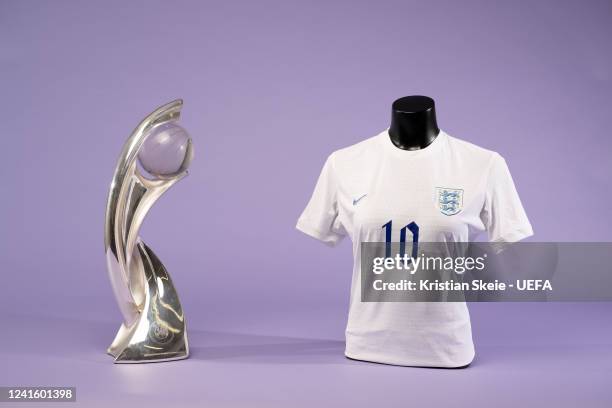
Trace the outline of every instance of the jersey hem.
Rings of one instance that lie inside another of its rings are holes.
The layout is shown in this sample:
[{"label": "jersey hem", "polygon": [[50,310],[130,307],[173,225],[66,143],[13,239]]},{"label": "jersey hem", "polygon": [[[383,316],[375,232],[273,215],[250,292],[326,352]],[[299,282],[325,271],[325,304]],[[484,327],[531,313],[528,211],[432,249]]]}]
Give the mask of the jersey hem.
[{"label": "jersey hem", "polygon": [[474,360],[475,352],[472,352],[470,357],[464,360],[462,360],[456,363],[447,363],[417,360],[412,360],[408,359],[404,360],[400,360],[391,358],[387,358],[373,354],[363,353],[352,353],[348,351],[345,351],[344,356],[350,359],[361,361],[384,364],[407,367],[418,367],[441,368],[456,368],[468,366]]}]

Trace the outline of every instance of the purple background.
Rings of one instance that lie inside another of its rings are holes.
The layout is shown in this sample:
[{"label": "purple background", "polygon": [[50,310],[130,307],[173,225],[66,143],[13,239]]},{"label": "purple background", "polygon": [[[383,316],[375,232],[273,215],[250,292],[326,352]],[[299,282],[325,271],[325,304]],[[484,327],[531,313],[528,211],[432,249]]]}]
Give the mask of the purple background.
[{"label": "purple background", "polygon": [[[2,275],[0,355],[0,385],[76,385],[81,405],[145,401],[151,406],[202,402],[217,406],[369,405],[382,401],[391,406],[458,404],[513,406],[534,399],[541,405],[609,406],[611,402],[612,332],[609,304],[478,304],[471,307],[478,358],[468,370],[415,369],[354,362],[342,357],[352,255],[347,241],[334,251],[294,230],[295,221],[308,200],[322,164],[330,152],[372,136],[387,126],[391,101],[407,94],[426,94],[436,99],[440,126],[450,134],[500,152],[507,160],[539,241],[610,241],[610,140],[606,127],[612,107],[611,3],[606,1],[470,2],[439,1],[253,2],[149,2],[5,1],[0,2],[2,149],[0,194]],[[141,233],[170,270],[187,313],[193,357],[185,362],[117,367],[104,353],[121,320],[108,283],[103,252],[103,222],[106,194],[122,143],[141,118],[158,105],[178,97],[185,98],[182,123],[193,134],[196,152],[190,175],[155,205]]]}]

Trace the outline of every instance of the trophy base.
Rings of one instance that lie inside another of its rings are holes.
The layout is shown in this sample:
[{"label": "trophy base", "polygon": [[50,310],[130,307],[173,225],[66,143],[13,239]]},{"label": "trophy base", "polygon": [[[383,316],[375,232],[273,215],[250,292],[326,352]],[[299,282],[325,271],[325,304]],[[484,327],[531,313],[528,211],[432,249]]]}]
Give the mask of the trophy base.
[{"label": "trophy base", "polygon": [[135,343],[130,344],[134,334],[137,330],[138,324],[134,324],[131,330],[122,324],[114,340],[107,350],[107,353],[114,358],[114,363],[121,364],[126,364],[143,363],[171,361],[185,359],[189,357],[188,343],[185,335],[182,339],[176,339],[173,341],[172,350],[162,351],[158,345],[150,344]]},{"label": "trophy base", "polygon": [[141,363],[170,361],[184,359],[189,356],[189,351],[185,321],[177,293],[165,268],[150,248],[140,241],[137,245],[145,276],[145,297],[143,309],[134,323],[129,326],[122,323],[114,340],[107,350],[108,354],[114,357],[116,363]]}]

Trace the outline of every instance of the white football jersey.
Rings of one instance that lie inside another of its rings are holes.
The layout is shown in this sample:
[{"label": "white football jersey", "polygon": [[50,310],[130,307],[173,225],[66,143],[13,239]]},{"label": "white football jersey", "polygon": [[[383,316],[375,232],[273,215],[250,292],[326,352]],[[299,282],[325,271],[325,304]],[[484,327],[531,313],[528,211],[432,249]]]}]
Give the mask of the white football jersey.
[{"label": "white football jersey", "polygon": [[467,306],[464,302],[435,303],[431,302],[361,302],[361,242],[385,242],[389,230],[393,242],[400,242],[400,229],[384,228],[390,221],[397,226],[417,225],[420,242],[471,242],[480,232],[487,231],[490,241],[499,244],[518,241],[534,233],[521,203],[505,160],[498,154],[453,137],[442,131],[430,145],[420,150],[407,151],[395,147],[386,130],[376,136],[331,154],[324,165],[309,203],[297,222],[299,230],[332,246],[348,235],[352,241],[354,258],[349,313],[346,331],[346,356],[354,359],[411,366],[460,367],[470,363],[475,355]]}]

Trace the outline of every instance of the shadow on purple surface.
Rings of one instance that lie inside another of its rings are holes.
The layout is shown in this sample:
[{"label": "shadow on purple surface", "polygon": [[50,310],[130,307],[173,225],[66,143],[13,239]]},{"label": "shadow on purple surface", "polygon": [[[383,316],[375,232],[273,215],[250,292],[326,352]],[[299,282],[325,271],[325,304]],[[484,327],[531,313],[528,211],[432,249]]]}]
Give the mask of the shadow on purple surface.
[{"label": "shadow on purple surface", "polygon": [[[339,339],[238,332],[189,329],[189,339],[191,354],[189,361],[198,364],[207,362],[229,364],[284,365],[298,364],[321,365],[364,365],[369,363],[350,360],[344,357],[344,339]],[[9,315],[3,321],[4,327],[11,327],[0,338],[0,349],[5,356],[23,356],[100,363],[111,363],[111,358],[104,353],[117,328],[116,322],[45,316],[19,315]],[[612,362],[608,338],[588,336],[572,338],[567,335],[561,339],[552,334],[547,338],[542,338],[542,333],[534,333],[530,336],[506,336],[502,339],[494,337],[488,338],[482,334],[476,343],[477,355],[469,370],[516,366],[523,367],[527,366],[537,369],[564,369],[609,366]]]},{"label": "shadow on purple surface", "polygon": [[[215,331],[189,330],[190,360],[205,361],[222,361],[230,363],[293,364],[327,364],[350,363],[344,357],[344,340],[308,338]],[[99,360],[105,358],[105,351],[117,328],[115,323],[56,317],[29,316],[11,316],[9,326],[13,329],[0,339],[0,348],[11,354],[30,354],[72,359]],[[54,341],[45,342],[45,348],[40,347],[41,339],[50,339]]]},{"label": "shadow on purple surface", "polygon": [[222,332],[200,331],[191,331],[190,338],[191,359],[211,361],[220,360],[227,362],[274,364],[329,364],[348,363],[344,358],[344,341],[340,340],[289,337]]}]

